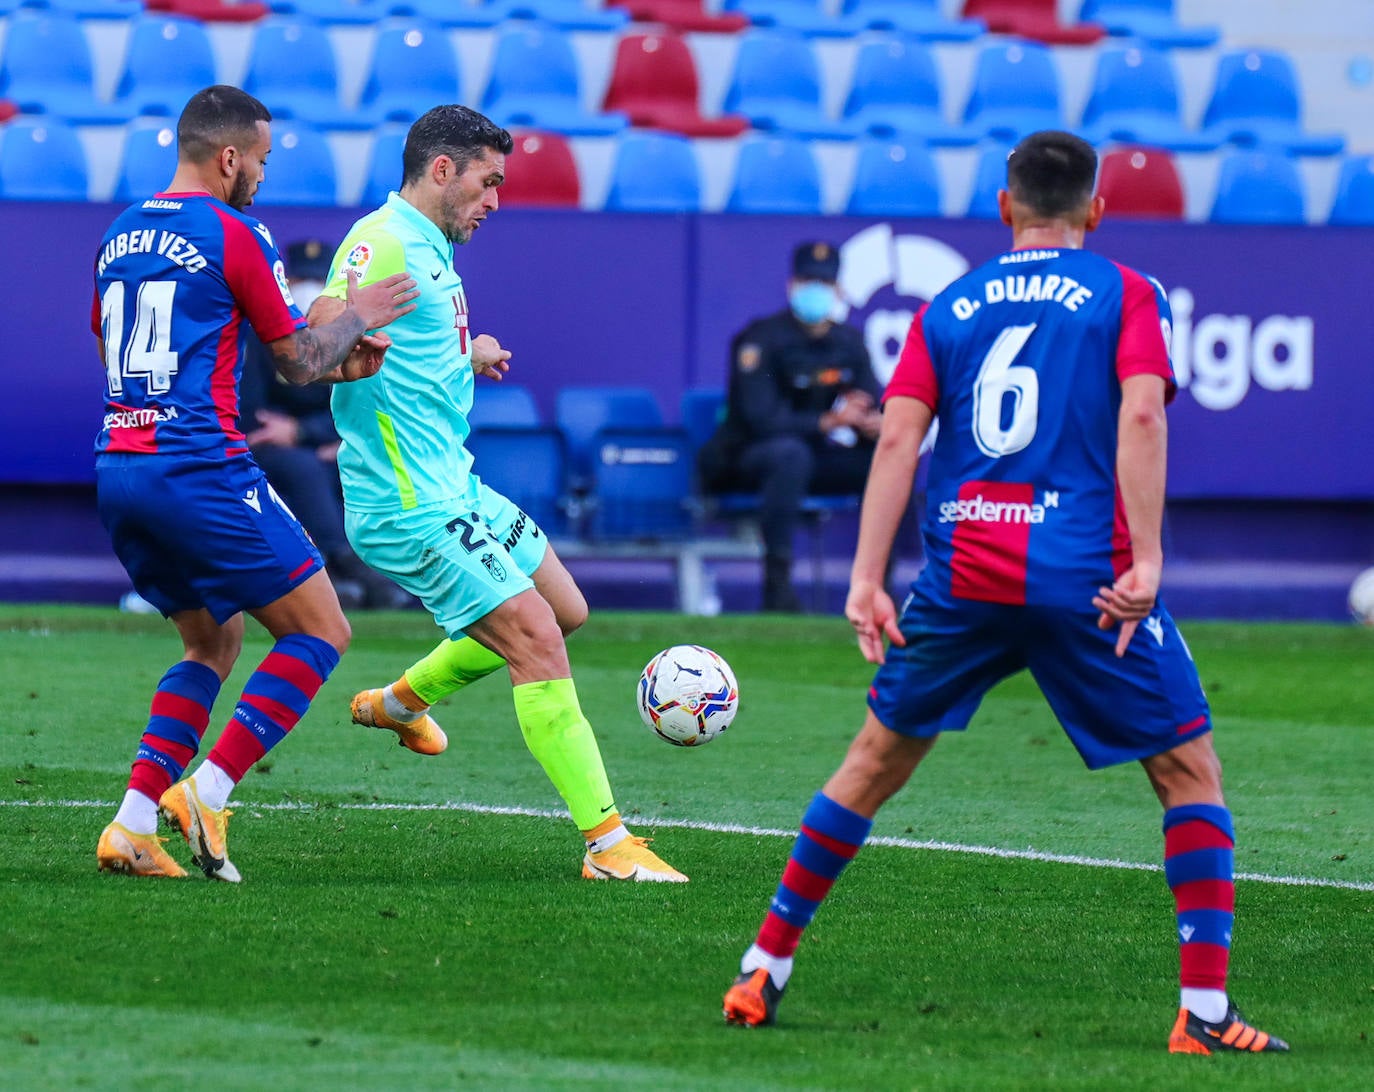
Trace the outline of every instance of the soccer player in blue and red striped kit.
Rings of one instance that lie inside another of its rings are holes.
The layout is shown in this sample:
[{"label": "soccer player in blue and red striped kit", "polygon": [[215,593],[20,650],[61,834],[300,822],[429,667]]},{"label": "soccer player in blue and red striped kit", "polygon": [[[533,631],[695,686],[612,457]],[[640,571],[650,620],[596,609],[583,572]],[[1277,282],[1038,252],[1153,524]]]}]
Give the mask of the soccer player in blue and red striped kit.
[{"label": "soccer player in blue and red striped kit", "polygon": [[[988,688],[1013,673],[1028,668],[1089,769],[1139,760],[1163,807],[1165,876],[1174,896],[1181,956],[1181,1004],[1167,1045],[1178,1053],[1284,1051],[1288,1044],[1248,1024],[1228,999],[1227,969],[1234,908],[1232,819],[1223,799],[1208,705],[1184,640],[1158,597],[1166,458],[1165,404],[1176,389],[1167,350],[1170,313],[1160,286],[1133,270],[1080,249],[1105,209],[1093,192],[1097,158],[1091,146],[1070,134],[1048,131],[1026,137],[1009,155],[1007,188],[998,195],[1002,218],[1013,230],[1013,248],[955,281],[916,316],[885,398],[881,435],[867,484],[846,612],[865,658],[879,666],[869,693],[869,714],[841,765],[809,807],[768,913],[723,1004],[727,1022],[749,1026],[772,1023],[804,928],[866,837],[878,808],[904,785],[942,731],[964,730]],[[928,562],[900,613],[883,587],[884,565],[912,488],[919,449],[936,416],[941,424],[931,458],[924,537]]]},{"label": "soccer player in blue and red striped kit", "polygon": [[[236,423],[244,322],[250,323],[289,382],[350,381],[376,374],[390,340],[377,330],[414,308],[415,281],[402,272],[366,288],[349,287],[348,306],[329,324],[309,329],[291,297],[282,262],[266,227],[244,212],[262,182],[271,145],[270,114],[255,97],[221,84],[192,96],[177,122],[178,166],[166,191],[130,206],[108,228],[97,255],[92,323],[106,372],[106,415],[95,447],[98,514],[137,592],[175,623],[185,654],[159,681],[123,801],[97,843],[99,869],[148,876],[185,876],[156,833],[159,813],[188,840],[195,863],[211,878],[237,883],[241,876],[227,853],[228,796],[245,772],[293,728],[345,650],[351,634],[317,548],[259,470]],[[197,753],[217,694],[240,654],[245,613],[251,614],[275,639],[275,645],[249,679],[221,736],[191,777],[179,779]]]}]

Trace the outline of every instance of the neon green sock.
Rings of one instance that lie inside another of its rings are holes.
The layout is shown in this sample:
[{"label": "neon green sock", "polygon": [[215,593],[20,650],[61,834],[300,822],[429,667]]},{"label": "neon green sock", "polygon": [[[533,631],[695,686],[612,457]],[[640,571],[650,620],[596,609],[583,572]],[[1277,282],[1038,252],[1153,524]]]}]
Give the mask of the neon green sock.
[{"label": "neon green sock", "polygon": [[418,697],[427,704],[431,705],[504,666],[505,660],[470,637],[465,637],[459,640],[446,640],[405,672],[405,680]]},{"label": "neon green sock", "polygon": [[526,744],[568,806],[578,828],[585,832],[593,829],[616,809],[593,730],[580,709],[572,679],[558,679],[517,685],[513,689],[515,710]]}]

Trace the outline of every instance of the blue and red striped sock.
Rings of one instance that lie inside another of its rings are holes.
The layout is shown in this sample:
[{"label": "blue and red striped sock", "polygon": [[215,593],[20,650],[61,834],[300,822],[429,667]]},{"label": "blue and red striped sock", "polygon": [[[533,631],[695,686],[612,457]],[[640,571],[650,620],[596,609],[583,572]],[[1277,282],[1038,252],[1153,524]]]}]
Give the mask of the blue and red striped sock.
[{"label": "blue and red striped sock", "polygon": [[837,803],[822,793],[817,793],[802,819],[800,831],[755,943],[757,948],[776,959],[790,959],[798,946],[803,931],[845,867],[855,856],[872,828],[871,820]]},{"label": "blue and red striped sock", "polygon": [[[249,680],[230,720],[207,758],[236,785],[251,766],[283,739],[305,713],[310,703],[339,661],[339,652],[326,641],[306,634],[292,634],[280,638]],[[210,801],[202,791],[202,800],[214,809],[223,805]]]},{"label": "blue and red striped sock", "polygon": [[1197,804],[1170,808],[1164,813],[1165,877],[1175,897],[1180,948],[1180,982],[1182,989],[1225,991],[1234,913],[1234,832],[1230,810],[1219,805]]},{"label": "blue and red striped sock", "polygon": [[141,740],[131,771],[128,788],[147,797],[155,804],[167,788],[178,779],[199,749],[221,682],[215,671],[206,665],[191,661],[182,661],[169,668],[160,681],[151,702],[149,720]]}]

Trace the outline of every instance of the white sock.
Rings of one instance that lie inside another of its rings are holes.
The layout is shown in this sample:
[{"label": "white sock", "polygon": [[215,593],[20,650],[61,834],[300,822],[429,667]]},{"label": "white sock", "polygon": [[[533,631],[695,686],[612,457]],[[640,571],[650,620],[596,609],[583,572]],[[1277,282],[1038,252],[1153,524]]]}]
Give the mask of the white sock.
[{"label": "white sock", "polygon": [[755,944],[747,950],[741,960],[741,972],[745,973],[762,967],[767,969],[775,986],[781,989],[785,986],[791,974],[794,961],[792,957],[777,957],[765,952]]},{"label": "white sock", "polygon": [[155,834],[157,829],[158,813],[157,803],[143,793],[133,789],[127,789],[114,820],[133,833],[146,835]]},{"label": "white sock", "polygon": [[1221,990],[1190,988],[1181,988],[1181,1007],[1185,1008],[1201,1019],[1210,1023],[1220,1022],[1225,1016],[1228,1008],[1228,1000],[1226,992]]},{"label": "white sock", "polygon": [[393,720],[404,723],[412,723],[426,714],[422,711],[418,712],[411,709],[395,696],[392,684],[383,689],[383,697],[384,713]]},{"label": "white sock", "polygon": [[202,803],[212,810],[221,810],[226,806],[230,795],[235,786],[233,779],[222,769],[207,759],[198,768],[192,776],[198,794]]},{"label": "white sock", "polygon": [[629,832],[623,823],[615,829],[587,843],[587,850],[592,853],[600,853],[619,843],[627,837]]}]

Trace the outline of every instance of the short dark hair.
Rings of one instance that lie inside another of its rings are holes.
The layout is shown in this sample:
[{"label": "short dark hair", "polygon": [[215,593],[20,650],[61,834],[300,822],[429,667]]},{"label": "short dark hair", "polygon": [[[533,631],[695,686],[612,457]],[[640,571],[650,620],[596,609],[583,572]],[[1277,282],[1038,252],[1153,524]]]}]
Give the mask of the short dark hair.
[{"label": "short dark hair", "polygon": [[1007,187],[1014,200],[1042,216],[1061,216],[1078,210],[1092,199],[1097,167],[1097,155],[1092,146],[1081,138],[1067,132],[1046,130],[1033,133],[1019,142],[1009,155],[1007,163]]},{"label": "short dark hair", "polygon": [[514,143],[511,134],[480,113],[465,106],[453,104],[435,107],[415,121],[408,132],[403,151],[403,184],[419,181],[435,158],[445,154],[454,161],[457,171],[461,174],[471,161],[478,158],[486,148],[509,155]]},{"label": "short dark hair", "polygon": [[202,163],[230,144],[248,143],[255,139],[257,122],[271,122],[271,113],[259,100],[241,89],[228,85],[213,85],[194,94],[183,109],[177,124],[177,134],[179,158],[192,163]]}]

